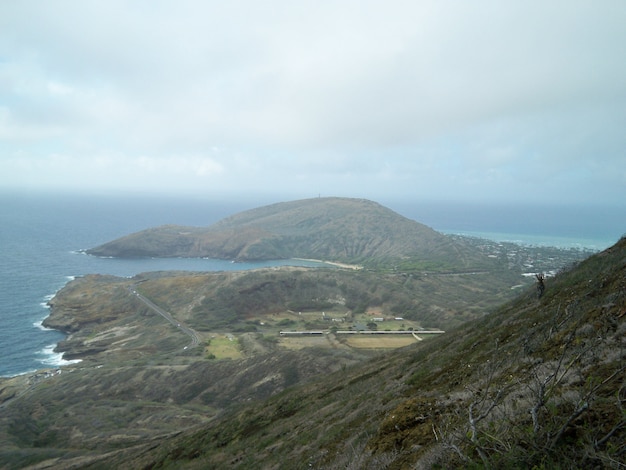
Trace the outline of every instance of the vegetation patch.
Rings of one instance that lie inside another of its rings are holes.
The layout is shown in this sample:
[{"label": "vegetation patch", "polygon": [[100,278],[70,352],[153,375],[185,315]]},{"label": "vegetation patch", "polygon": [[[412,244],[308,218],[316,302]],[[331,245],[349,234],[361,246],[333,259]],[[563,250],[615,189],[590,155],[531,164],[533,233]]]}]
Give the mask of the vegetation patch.
[{"label": "vegetation patch", "polygon": [[350,335],[345,339],[345,343],[352,348],[361,349],[392,349],[407,346],[416,343],[417,340],[411,335]]},{"label": "vegetation patch", "polygon": [[296,350],[307,348],[329,348],[333,347],[326,337],[326,335],[321,336],[311,336],[289,337],[281,337],[278,343],[281,347],[283,347],[287,349]]},{"label": "vegetation patch", "polygon": [[211,359],[239,359],[243,357],[239,343],[239,342],[235,336],[231,334],[222,334],[224,335],[214,334],[216,335],[211,335],[204,349],[205,356]]}]

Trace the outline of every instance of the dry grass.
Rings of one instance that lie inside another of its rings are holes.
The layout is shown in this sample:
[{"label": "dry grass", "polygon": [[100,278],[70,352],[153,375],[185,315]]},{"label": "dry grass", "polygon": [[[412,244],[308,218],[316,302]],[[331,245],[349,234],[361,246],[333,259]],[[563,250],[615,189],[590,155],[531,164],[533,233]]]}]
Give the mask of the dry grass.
[{"label": "dry grass", "polygon": [[325,336],[299,337],[286,337],[280,338],[278,344],[286,349],[295,350],[312,347],[320,347],[327,348],[332,347],[328,340]]},{"label": "dry grass", "polygon": [[414,344],[417,340],[411,335],[382,335],[378,336],[372,335],[350,335],[345,341],[348,346],[358,349],[390,349],[402,347]]}]

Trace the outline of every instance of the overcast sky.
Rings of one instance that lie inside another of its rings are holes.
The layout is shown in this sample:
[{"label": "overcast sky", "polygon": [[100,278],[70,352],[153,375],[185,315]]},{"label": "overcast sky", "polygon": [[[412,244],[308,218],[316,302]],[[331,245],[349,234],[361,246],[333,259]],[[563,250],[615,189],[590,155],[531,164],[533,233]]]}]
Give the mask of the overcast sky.
[{"label": "overcast sky", "polygon": [[626,4],[623,0],[509,1],[395,1],[179,1],[20,1],[0,2],[0,188],[38,188],[186,193],[214,196],[239,194],[287,199],[334,195],[389,200],[554,202],[626,204]]}]

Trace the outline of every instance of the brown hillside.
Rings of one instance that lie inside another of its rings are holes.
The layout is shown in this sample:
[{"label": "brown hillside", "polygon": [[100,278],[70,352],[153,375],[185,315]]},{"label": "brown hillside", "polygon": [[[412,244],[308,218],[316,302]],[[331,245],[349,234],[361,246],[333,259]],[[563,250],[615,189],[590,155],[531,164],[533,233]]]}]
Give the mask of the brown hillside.
[{"label": "brown hillside", "polygon": [[126,236],[89,250],[89,254],[100,256],[129,257],[209,257],[223,259],[249,260],[299,258],[308,258],[339,261],[358,262],[410,256],[422,259],[441,259],[461,265],[476,254],[426,226],[406,218],[374,202],[360,199],[336,198],[316,198],[275,204],[239,213],[205,228],[173,226],[169,225],[150,229]]},{"label": "brown hillside", "polygon": [[132,468],[357,468],[361,469],[448,468],[624,468],[626,458],[626,238],[618,244],[549,281],[544,296],[538,300],[533,289],[483,319],[471,322],[437,339],[334,374],[307,385],[290,389],[264,402],[237,409],[196,430],[164,442],[102,460],[110,464]]}]

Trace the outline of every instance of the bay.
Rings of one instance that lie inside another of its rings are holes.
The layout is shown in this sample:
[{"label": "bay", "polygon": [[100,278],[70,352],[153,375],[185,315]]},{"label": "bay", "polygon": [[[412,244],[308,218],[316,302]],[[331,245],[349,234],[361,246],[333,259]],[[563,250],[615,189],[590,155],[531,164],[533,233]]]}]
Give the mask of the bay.
[{"label": "bay", "polygon": [[54,346],[65,336],[60,332],[43,328],[40,324],[49,313],[46,302],[70,280],[77,276],[93,273],[130,277],[142,272],[166,270],[207,271],[225,271],[284,265],[319,265],[311,262],[291,260],[251,263],[233,263],[227,260],[170,258],[166,259],[120,259],[102,258],[85,255],[81,251],[133,232],[165,224],[177,224],[191,226],[205,226],[236,212],[254,207],[243,202],[215,201],[150,197],[92,196],[0,193],[0,376],[12,376],[40,369],[66,364],[60,354],[54,353]]}]

